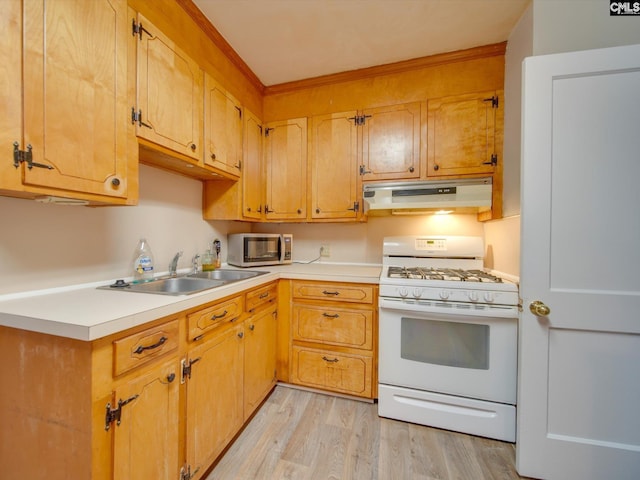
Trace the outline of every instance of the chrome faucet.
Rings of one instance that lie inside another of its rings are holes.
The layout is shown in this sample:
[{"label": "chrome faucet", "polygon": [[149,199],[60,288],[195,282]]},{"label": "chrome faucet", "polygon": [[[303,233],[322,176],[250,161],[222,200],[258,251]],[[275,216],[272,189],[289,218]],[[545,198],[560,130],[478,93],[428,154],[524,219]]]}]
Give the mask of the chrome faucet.
[{"label": "chrome faucet", "polygon": [[177,274],[177,266],[179,258],[182,256],[183,252],[184,251],[180,251],[176,253],[169,266],[169,275],[174,278]]},{"label": "chrome faucet", "polygon": [[198,265],[198,260],[200,257],[200,255],[196,253],[192,259],[192,272],[193,274],[197,274],[199,270]]}]

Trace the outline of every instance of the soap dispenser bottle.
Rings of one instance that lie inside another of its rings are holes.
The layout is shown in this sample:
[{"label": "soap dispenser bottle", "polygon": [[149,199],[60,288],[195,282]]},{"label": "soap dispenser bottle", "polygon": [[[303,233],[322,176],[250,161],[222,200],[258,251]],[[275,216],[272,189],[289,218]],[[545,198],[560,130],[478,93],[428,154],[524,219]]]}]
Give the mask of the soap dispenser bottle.
[{"label": "soap dispenser bottle", "polygon": [[154,271],[154,265],[153,256],[149,245],[145,238],[141,238],[134,252],[133,261],[133,279],[134,283],[145,282],[153,279]]}]

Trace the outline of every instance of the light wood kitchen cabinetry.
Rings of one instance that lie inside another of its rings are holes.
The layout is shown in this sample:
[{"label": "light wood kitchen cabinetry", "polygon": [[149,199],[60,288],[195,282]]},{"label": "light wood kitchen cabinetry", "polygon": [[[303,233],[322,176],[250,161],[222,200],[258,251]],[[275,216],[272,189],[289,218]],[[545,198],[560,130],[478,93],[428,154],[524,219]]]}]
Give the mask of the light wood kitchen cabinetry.
[{"label": "light wood kitchen cabinetry", "polygon": [[0,122],[0,143],[4,148],[0,168],[0,194],[28,198],[51,196],[87,201],[94,204],[136,204],[138,195],[137,162],[134,130],[128,121],[127,78],[127,47],[130,36],[130,20],[127,14],[127,3],[123,0],[98,0],[90,2],[58,1],[23,2],[18,0],[8,0],[2,4],[0,51],[0,103],[4,106]]},{"label": "light wood kitchen cabinetry", "polygon": [[377,323],[375,304],[377,296],[377,287],[370,285],[299,281],[293,281],[292,289],[291,348],[290,379],[292,383],[325,390],[367,398],[375,398],[376,369],[375,358]]},{"label": "light wood kitchen cabinetry", "polygon": [[467,175],[492,175],[496,173],[502,161],[501,155],[503,120],[503,92],[489,91],[428,100],[428,177],[441,177]]},{"label": "light wood kitchen cabinetry", "polygon": [[273,122],[265,125],[265,138],[264,147],[265,151],[266,185],[265,216],[266,220],[287,221],[302,220],[306,219],[307,189],[307,118],[302,118]]},{"label": "light wood kitchen cabinetry", "polygon": [[374,108],[364,110],[359,118],[363,129],[361,173],[364,181],[391,180],[407,180],[420,178],[421,152],[421,106],[419,101],[405,104]]},{"label": "light wood kitchen cabinetry", "polygon": [[[248,291],[244,296],[237,296],[207,308],[188,315],[188,322],[211,318],[212,326],[198,336],[189,335],[189,341],[194,340],[184,361],[186,374],[183,379],[186,384],[186,467],[194,479],[200,478],[241,428],[245,420],[249,418],[275,385],[277,284],[273,283]],[[244,309],[235,310],[237,305],[244,305]]]},{"label": "light wood kitchen cabinetry", "polygon": [[140,13],[134,25],[134,37],[137,44],[137,74],[136,105],[131,106],[131,121],[135,123],[137,137],[157,146],[166,148],[162,152],[174,152],[186,159],[190,159],[193,164],[202,166],[204,149],[203,140],[203,89],[204,73],[198,64],[193,60],[177,45]]},{"label": "light wood kitchen cabinetry", "polygon": [[214,330],[212,336],[202,340],[200,344],[190,349],[186,363],[191,370],[186,379],[186,452],[187,468],[195,478],[200,478],[243,424],[242,398],[243,392],[243,325],[228,320],[224,325]]},{"label": "light wood kitchen cabinetry", "polygon": [[244,130],[244,136],[242,190],[242,199],[241,206],[243,219],[260,220],[264,217],[264,207],[265,190],[264,186],[265,174],[263,158],[263,129],[262,122],[256,115],[245,109]]},{"label": "light wood kitchen cabinetry", "polygon": [[205,83],[204,87],[205,95],[204,113],[205,143],[205,164],[218,168],[237,178],[241,176],[243,111],[239,102],[217,82],[209,75],[205,73]]},{"label": "light wood kitchen cabinetry", "polygon": [[2,474],[8,477],[42,480],[65,480],[71,478],[95,480],[148,479],[201,478],[274,386],[276,381],[277,281],[190,310],[90,342],[49,335],[0,326],[0,371],[4,389],[0,399],[0,433]]},{"label": "light wood kitchen cabinetry", "polygon": [[114,479],[158,479],[179,478],[179,361],[175,355],[166,362],[157,361],[158,365],[145,373],[133,376],[115,388],[113,409],[121,409],[119,418],[111,427],[113,431],[113,439]]},{"label": "light wood kitchen cabinetry", "polygon": [[359,148],[358,126],[356,125],[357,111],[334,114],[320,115],[311,118],[309,150],[310,186],[311,191],[309,209],[311,220],[333,220],[344,219],[351,220],[359,218],[361,214],[360,195],[361,182],[358,172]]},{"label": "light wood kitchen cabinetry", "polygon": [[241,181],[223,180],[204,181],[203,217],[208,220],[236,220],[259,221],[264,219],[265,187],[264,188],[265,178],[263,156],[263,129],[261,119],[245,108],[244,113],[243,142],[243,156]]}]

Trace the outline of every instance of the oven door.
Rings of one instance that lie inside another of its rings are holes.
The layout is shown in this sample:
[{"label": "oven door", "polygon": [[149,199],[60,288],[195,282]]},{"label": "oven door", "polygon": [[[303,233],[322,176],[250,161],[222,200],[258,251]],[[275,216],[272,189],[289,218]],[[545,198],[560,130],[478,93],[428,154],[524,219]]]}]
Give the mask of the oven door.
[{"label": "oven door", "polygon": [[471,310],[466,304],[459,309],[449,303],[381,298],[379,316],[379,383],[515,405],[516,401],[517,357],[517,318],[513,307],[474,306]]}]

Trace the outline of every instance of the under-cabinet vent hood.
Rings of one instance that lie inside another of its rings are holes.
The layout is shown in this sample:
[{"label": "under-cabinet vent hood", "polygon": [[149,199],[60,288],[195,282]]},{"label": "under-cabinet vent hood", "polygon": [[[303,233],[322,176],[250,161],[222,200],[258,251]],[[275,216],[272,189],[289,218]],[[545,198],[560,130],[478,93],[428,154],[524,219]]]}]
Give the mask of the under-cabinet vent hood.
[{"label": "under-cabinet vent hood", "polygon": [[364,211],[389,210],[393,213],[408,213],[412,210],[417,212],[423,212],[444,210],[462,212],[475,212],[492,208],[492,177],[486,178],[434,181],[398,182],[364,184],[363,189]]}]

